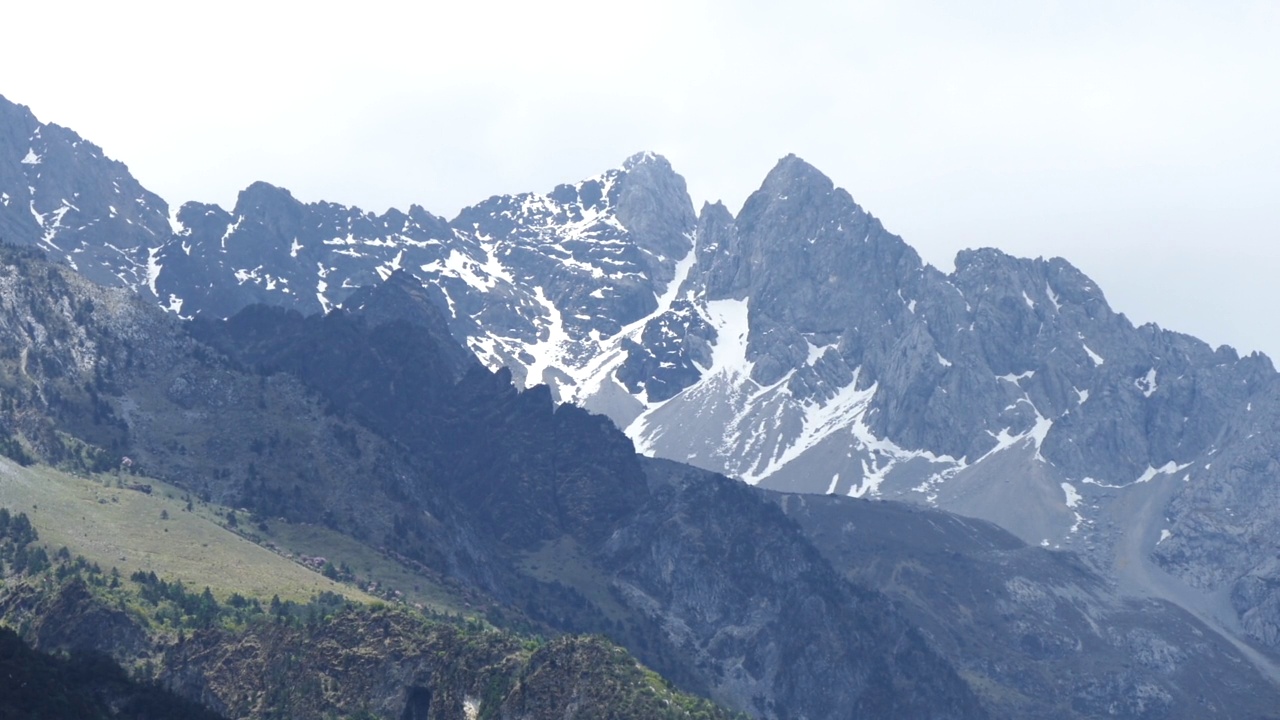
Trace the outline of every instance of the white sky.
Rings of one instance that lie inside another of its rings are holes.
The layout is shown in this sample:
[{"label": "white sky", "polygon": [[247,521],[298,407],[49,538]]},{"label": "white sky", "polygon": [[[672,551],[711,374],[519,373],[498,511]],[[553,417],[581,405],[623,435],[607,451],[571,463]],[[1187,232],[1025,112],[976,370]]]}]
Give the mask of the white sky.
[{"label": "white sky", "polygon": [[258,179],[285,186],[302,200],[329,200],[379,211],[416,203],[447,217],[490,194],[538,190],[593,175],[641,149],[661,152],[684,174],[696,202],[721,199],[735,212],[780,156],[793,151],[824,171],[932,263],[948,271],[958,248],[992,245],[1017,255],[1064,256],[1094,278],[1119,312],[1220,343],[1280,357],[1280,326],[1270,314],[1280,303],[1280,1],[842,2],[528,2],[408,3],[373,0],[351,3],[228,0],[189,10],[177,2],[8,3],[0,52],[0,94],[31,107],[41,120],[69,126],[127,164],[142,183],[174,204],[196,199],[230,207],[239,189]]}]

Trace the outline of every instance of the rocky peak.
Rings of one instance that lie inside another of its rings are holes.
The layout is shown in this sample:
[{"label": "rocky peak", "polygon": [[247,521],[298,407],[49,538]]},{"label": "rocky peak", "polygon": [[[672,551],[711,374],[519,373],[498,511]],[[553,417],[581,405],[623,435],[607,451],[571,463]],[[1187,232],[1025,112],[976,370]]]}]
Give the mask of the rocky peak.
[{"label": "rocky peak", "polygon": [[765,177],[760,189],[763,193],[786,196],[798,191],[819,194],[829,193],[835,189],[833,182],[816,167],[792,153],[780,159]]},{"label": "rocky peak", "polygon": [[691,235],[697,221],[684,179],[674,171],[666,158],[650,153],[642,153],[629,159],[624,163],[617,208],[617,218],[636,238],[638,246],[656,257],[650,268],[659,274],[655,279],[666,282],[671,279],[675,260],[684,257],[692,247]]},{"label": "rocky peak", "polygon": [[667,173],[674,173],[671,165],[665,157],[659,154],[649,151],[641,151],[632,155],[625,159],[621,167],[622,170],[630,172],[639,167],[648,165],[656,167]]},{"label": "rocky peak", "polygon": [[701,279],[707,289],[712,291],[715,298],[731,296],[736,292],[745,289],[737,285],[737,278],[746,276],[741,267],[742,257],[737,238],[734,217],[722,203],[718,201],[714,204],[705,203],[699,214],[696,234],[696,259]]},{"label": "rocky peak", "polygon": [[659,280],[691,246],[690,236],[696,220],[685,182],[662,156],[651,153],[639,153],[627,159],[622,166],[576,183],[559,185],[546,194],[528,193],[512,196],[496,196],[462,211],[452,224],[462,230],[475,229],[490,237],[508,236],[514,242],[524,245],[559,243],[562,238],[602,241],[613,235],[625,234],[632,245],[655,259],[646,263],[646,270],[658,269]]},{"label": "rocky peak", "polygon": [[303,204],[294,198],[289,190],[261,181],[255,181],[239,193],[233,212],[238,215],[247,215],[252,214],[263,215],[286,208],[295,208]]},{"label": "rocky peak", "polygon": [[[0,162],[10,164],[15,158],[20,162],[25,158],[26,144],[41,125],[27,106],[13,103],[0,94]],[[17,154],[20,149],[22,154]]]},{"label": "rocky peak", "polygon": [[760,188],[747,199],[738,217],[738,224],[753,227],[762,223],[771,228],[784,223],[799,221],[806,225],[797,232],[789,233],[788,238],[800,234],[811,238],[817,228],[814,224],[827,220],[832,210],[843,211],[839,214],[854,214],[862,212],[847,194],[840,191],[841,198],[832,197],[836,190],[831,180],[811,165],[794,155],[789,155],[779,161],[766,177]]},{"label": "rocky peak", "polygon": [[203,235],[205,230],[212,232],[215,227],[225,228],[232,223],[232,215],[218,205],[191,201],[183,204],[176,213],[177,228],[176,235],[180,236]]},{"label": "rocky peak", "polygon": [[413,203],[408,210],[408,224],[406,228],[411,227],[418,229],[432,237],[447,237],[450,233],[448,221],[441,217],[430,213],[421,206]]},{"label": "rocky peak", "polygon": [[1043,302],[1054,308],[1067,304],[1081,307],[1092,317],[1101,317],[1111,312],[1104,295],[1096,283],[1064,259],[1055,257],[1048,260],[1041,258],[1031,259],[1014,257],[992,247],[960,251],[955,258],[955,270],[949,278],[970,297],[977,297],[994,291],[1006,294],[1026,292],[1032,303]]},{"label": "rocky peak", "polygon": [[146,190],[131,176],[125,164],[107,158],[101,149],[64,127],[39,122],[27,107],[12,103],[0,95],[0,237],[15,244],[39,246],[53,258],[76,269],[98,283],[146,288],[148,252],[169,237],[168,207],[163,200]]},{"label": "rocky peak", "polygon": [[[912,273],[922,265],[918,255],[900,239],[886,231],[878,220],[864,211],[845,190],[835,187],[830,179],[811,165],[792,154],[778,162],[758,190],[748,198],[737,218],[737,230],[744,240],[742,250],[749,254],[748,271],[754,267],[760,278],[748,281],[748,285],[765,286],[775,278],[786,284],[794,283],[801,269],[816,269],[815,261],[822,260],[823,268],[838,273],[890,273],[895,279],[902,278],[902,269]],[[816,278],[822,274],[816,272],[807,276]]]}]

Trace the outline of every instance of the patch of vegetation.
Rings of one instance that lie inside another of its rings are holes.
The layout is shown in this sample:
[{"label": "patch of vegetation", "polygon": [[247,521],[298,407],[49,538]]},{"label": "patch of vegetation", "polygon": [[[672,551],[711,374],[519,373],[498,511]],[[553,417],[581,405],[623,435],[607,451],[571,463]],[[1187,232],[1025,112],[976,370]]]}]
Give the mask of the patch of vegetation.
[{"label": "patch of vegetation", "polygon": [[19,438],[10,434],[0,437],[0,454],[14,461],[23,466],[28,466],[33,464],[37,461],[27,450],[22,443]]},{"label": "patch of vegetation", "polygon": [[313,624],[325,621],[340,612],[360,607],[338,593],[324,591],[304,603],[281,599],[277,594],[268,602],[234,593],[223,602],[219,602],[207,586],[200,593],[188,588],[180,581],[168,582],[152,572],[135,571],[128,579],[138,587],[137,593],[140,603],[149,610],[149,615],[160,625],[178,629],[206,629],[218,627],[234,630],[243,628],[252,623],[270,620],[292,624],[306,623]]},{"label": "patch of vegetation", "polygon": [[747,717],[720,708],[706,700],[678,692],[657,674],[641,665],[625,650],[600,637],[566,636],[550,642],[530,655],[500,705],[484,705],[481,718],[505,716],[494,711],[499,707],[512,714],[538,717],[551,716],[557,712],[555,703],[559,696],[553,689],[580,684],[577,698],[581,706],[608,709],[607,717],[628,718],[652,718],[656,720],[714,720]]},{"label": "patch of vegetation", "polygon": [[7,508],[0,507],[0,577],[4,577],[6,567],[11,574],[37,574],[49,568],[50,562],[48,554],[44,548],[39,546],[31,547],[38,539],[38,534],[25,513],[11,514]]}]

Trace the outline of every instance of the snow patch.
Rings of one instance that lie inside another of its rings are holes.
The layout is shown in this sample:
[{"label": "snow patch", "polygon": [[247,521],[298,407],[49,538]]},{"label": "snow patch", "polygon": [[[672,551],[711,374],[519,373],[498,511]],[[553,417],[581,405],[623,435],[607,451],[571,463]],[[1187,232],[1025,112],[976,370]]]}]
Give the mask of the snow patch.
[{"label": "snow patch", "polygon": [[[228,238],[238,230],[244,218],[243,216],[238,216],[234,222],[228,225],[220,240],[220,248],[224,253],[226,250],[226,242]],[[113,212],[114,215],[114,208],[112,208]]]},{"label": "snow patch", "polygon": [[29,148],[28,152],[21,161],[21,164],[30,165],[37,165],[42,162],[42,158],[34,150]]},{"label": "snow patch", "polygon": [[147,262],[147,284],[152,294],[158,297],[158,293],[156,287],[156,282],[162,269],[162,265],[158,261],[157,256],[162,247],[157,247],[149,248]]},{"label": "snow patch", "polygon": [[825,355],[828,350],[837,346],[837,343],[834,343],[822,346],[817,346],[806,340],[808,348],[808,355],[806,361],[806,366],[812,367]]},{"label": "snow patch", "polygon": [[1167,529],[1162,529],[1161,532],[1160,537],[1157,541],[1157,545],[1172,537],[1171,531]]},{"label": "snow patch", "polygon": [[565,329],[562,315],[558,308],[547,298],[543,288],[539,286],[534,288],[536,302],[543,307],[547,315],[546,338],[531,346],[527,346],[525,350],[534,360],[526,367],[525,388],[544,382],[545,370],[557,365],[563,348],[570,343],[571,339]]},{"label": "snow patch", "polygon": [[190,231],[183,225],[178,216],[178,208],[172,206],[168,218],[169,225],[172,233],[177,236],[189,235]]},{"label": "snow patch", "polygon": [[328,284],[325,278],[329,272],[322,263],[317,262],[318,273],[318,277],[316,289],[316,297],[318,302],[321,306],[323,314],[328,314],[332,306],[330,302],[324,294],[327,290]]},{"label": "snow patch", "polygon": [[829,487],[827,489],[825,494],[830,495],[835,493],[837,489],[839,478],[840,477],[839,473],[835,473],[832,477]]},{"label": "snow patch", "polygon": [[[944,481],[966,467],[964,459],[957,460],[949,455],[938,455],[926,450],[907,450],[886,439],[876,437],[866,421],[866,410],[879,385],[873,385],[865,391],[866,399],[860,409],[852,418],[852,432],[859,447],[867,453],[867,460],[861,461],[864,474],[863,481],[849,492],[850,496],[861,497],[877,494],[880,485],[897,463],[915,459],[922,459],[932,464],[939,464],[949,466],[934,474],[915,491],[927,493],[934,486]],[[860,369],[856,373],[850,387],[856,387]],[[926,500],[932,503],[933,499],[927,496]]]},{"label": "snow patch", "polygon": [[264,267],[261,264],[252,270],[236,269],[233,274],[240,286],[246,282],[252,280],[256,285],[260,280],[259,272]]},{"label": "snow patch", "polygon": [[1086,345],[1082,343],[1082,347],[1094,364],[1096,366],[1100,366],[1104,364],[1105,360]]},{"label": "snow patch", "polygon": [[1034,370],[1028,370],[1016,375],[1011,373],[1000,376],[996,376],[998,379],[1018,385],[1021,380],[1030,378],[1034,376],[1035,372]]},{"label": "snow patch", "polygon": [[1175,474],[1190,466],[1190,463],[1179,465],[1173,461],[1169,461],[1160,468],[1156,468],[1149,466],[1147,470],[1135,480],[1133,484],[1145,483],[1150,481],[1158,475],[1170,475]]},{"label": "snow patch", "polygon": [[1073,485],[1067,482],[1062,482],[1061,485],[1065,495],[1065,503],[1068,508],[1076,508],[1083,498]]},{"label": "snow patch", "polygon": [[165,310],[181,317],[181,311],[183,304],[183,299],[174,294],[170,294],[168,300],[168,306],[162,306]]},{"label": "snow patch", "polygon": [[1047,281],[1045,287],[1046,294],[1055,311],[1059,311],[1061,308],[1058,295],[1052,289]]},{"label": "snow patch", "polygon": [[[773,457],[764,468],[758,469],[759,465],[742,474],[743,479],[754,484],[786,465],[835,431],[852,425],[856,427],[866,410],[876,391],[876,384],[864,390],[857,389],[860,367],[854,374],[853,380],[828,400],[811,399],[802,405],[801,430],[793,441]],[[850,495],[860,497],[868,492],[874,492],[883,479],[883,475],[876,477],[874,467],[870,477],[865,474],[860,486],[851,490]],[[729,365],[730,373],[740,371],[742,367]]]},{"label": "snow patch", "polygon": [[1086,521],[1079,511],[1073,511],[1074,521],[1070,529],[1068,530],[1068,534],[1073,535],[1079,531],[1081,525]]},{"label": "snow patch", "polygon": [[708,322],[715,328],[717,336],[712,351],[711,367],[706,369],[706,374],[725,374],[731,377],[749,378],[753,364],[747,358],[749,327],[749,309],[747,300],[726,299],[706,302],[706,313]]},{"label": "snow patch", "polygon": [[1134,383],[1136,387],[1143,392],[1144,396],[1149,398],[1158,388],[1157,380],[1157,372],[1153,367],[1147,371],[1145,376],[1141,378],[1135,379]]},{"label": "snow patch", "polygon": [[[983,455],[977,462],[981,462],[995,454],[1016,446],[1025,446],[1029,441],[1035,449],[1035,459],[1045,463],[1045,459],[1040,453],[1043,442],[1053,425],[1053,421],[1041,415],[1036,407],[1032,404],[1032,408],[1036,415],[1036,419],[1031,428],[1024,432],[1017,434],[1012,434],[1009,428],[1001,429],[998,433],[986,432],[996,440],[996,446]],[[1030,403],[1029,399],[1024,401]]]}]

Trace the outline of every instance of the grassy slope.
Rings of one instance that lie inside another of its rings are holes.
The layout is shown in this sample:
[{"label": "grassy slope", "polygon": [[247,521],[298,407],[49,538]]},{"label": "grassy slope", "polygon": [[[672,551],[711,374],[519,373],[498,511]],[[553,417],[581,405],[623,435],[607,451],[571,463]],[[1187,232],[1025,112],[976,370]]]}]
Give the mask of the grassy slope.
[{"label": "grassy slope", "polygon": [[419,604],[438,613],[457,615],[473,615],[465,600],[458,593],[440,585],[394,560],[390,559],[375,549],[350,537],[321,526],[272,521],[266,533],[251,528],[250,533],[291,553],[325,557],[335,563],[346,563],[358,578],[376,581],[380,587],[392,588],[402,591],[404,603]]},{"label": "grassy slope", "polygon": [[137,570],[152,571],[166,580],[180,580],[190,588],[209,586],[220,598],[236,592],[249,597],[291,599],[303,603],[316,593],[329,590],[363,603],[375,598],[336,582],[249,541],[214,522],[217,508],[197,505],[194,512],[187,512],[182,490],[148,478],[125,478],[125,482],[143,482],[153,486],[152,495],[115,487],[115,477],[105,476],[90,480],[40,466],[24,468],[0,458],[0,506],[27,513],[45,545],[52,550],[63,546],[106,569],[116,566],[125,577]]},{"label": "grassy slope", "polygon": [[[183,491],[159,481],[125,476],[122,481],[151,484],[152,494],[116,487],[115,475],[85,478],[41,466],[24,468],[0,458],[0,506],[26,513],[40,536],[39,542],[52,550],[63,546],[106,569],[116,567],[126,576],[136,570],[154,571],[165,580],[180,580],[191,589],[207,585],[223,599],[231,593],[305,601],[318,592],[330,590],[366,604],[377,599],[330,580],[229,530],[221,524],[227,510],[196,501],[188,513]],[[441,633],[458,639],[468,649],[483,648],[482,638],[517,651],[508,657],[499,652],[492,667],[451,668],[463,654],[461,649],[401,647],[400,657],[424,653],[442,663],[439,673],[467,684],[467,672],[508,674],[497,695],[484,701],[519,714],[550,716],[565,707],[607,708],[613,717],[736,718],[700,699],[674,692],[668,684],[621,649],[597,638],[564,637],[534,648],[505,633],[474,633],[449,626],[425,624],[416,633]],[[364,545],[323,528],[277,522],[263,538],[283,548],[314,555],[324,553],[384,582],[422,583],[421,596],[438,600],[437,607],[458,604],[459,599]],[[571,570],[579,552],[571,545],[558,544],[530,557],[532,573],[598,590],[599,578],[579,575]],[[350,688],[351,697],[339,698],[314,694],[305,677],[265,686],[277,695],[330,710],[359,704],[379,683]],[[279,668],[220,661],[209,677],[211,684],[237,688],[250,684],[247,676],[267,678]],[[283,625],[268,623],[248,626],[248,633],[264,633],[277,640],[292,633],[331,633],[329,625]],[[371,662],[360,642],[350,639],[314,655],[306,662],[337,662],[354,653]],[[368,609],[340,616],[357,623],[396,617],[416,628],[401,611]],[[246,693],[224,688],[224,699],[235,705]],[[356,635],[383,630],[388,622],[376,622]],[[295,647],[288,656],[302,658],[306,652]],[[300,641],[305,647],[322,641],[314,638]],[[228,646],[233,655],[239,641],[231,639]],[[396,670],[393,663],[378,672]]]}]

